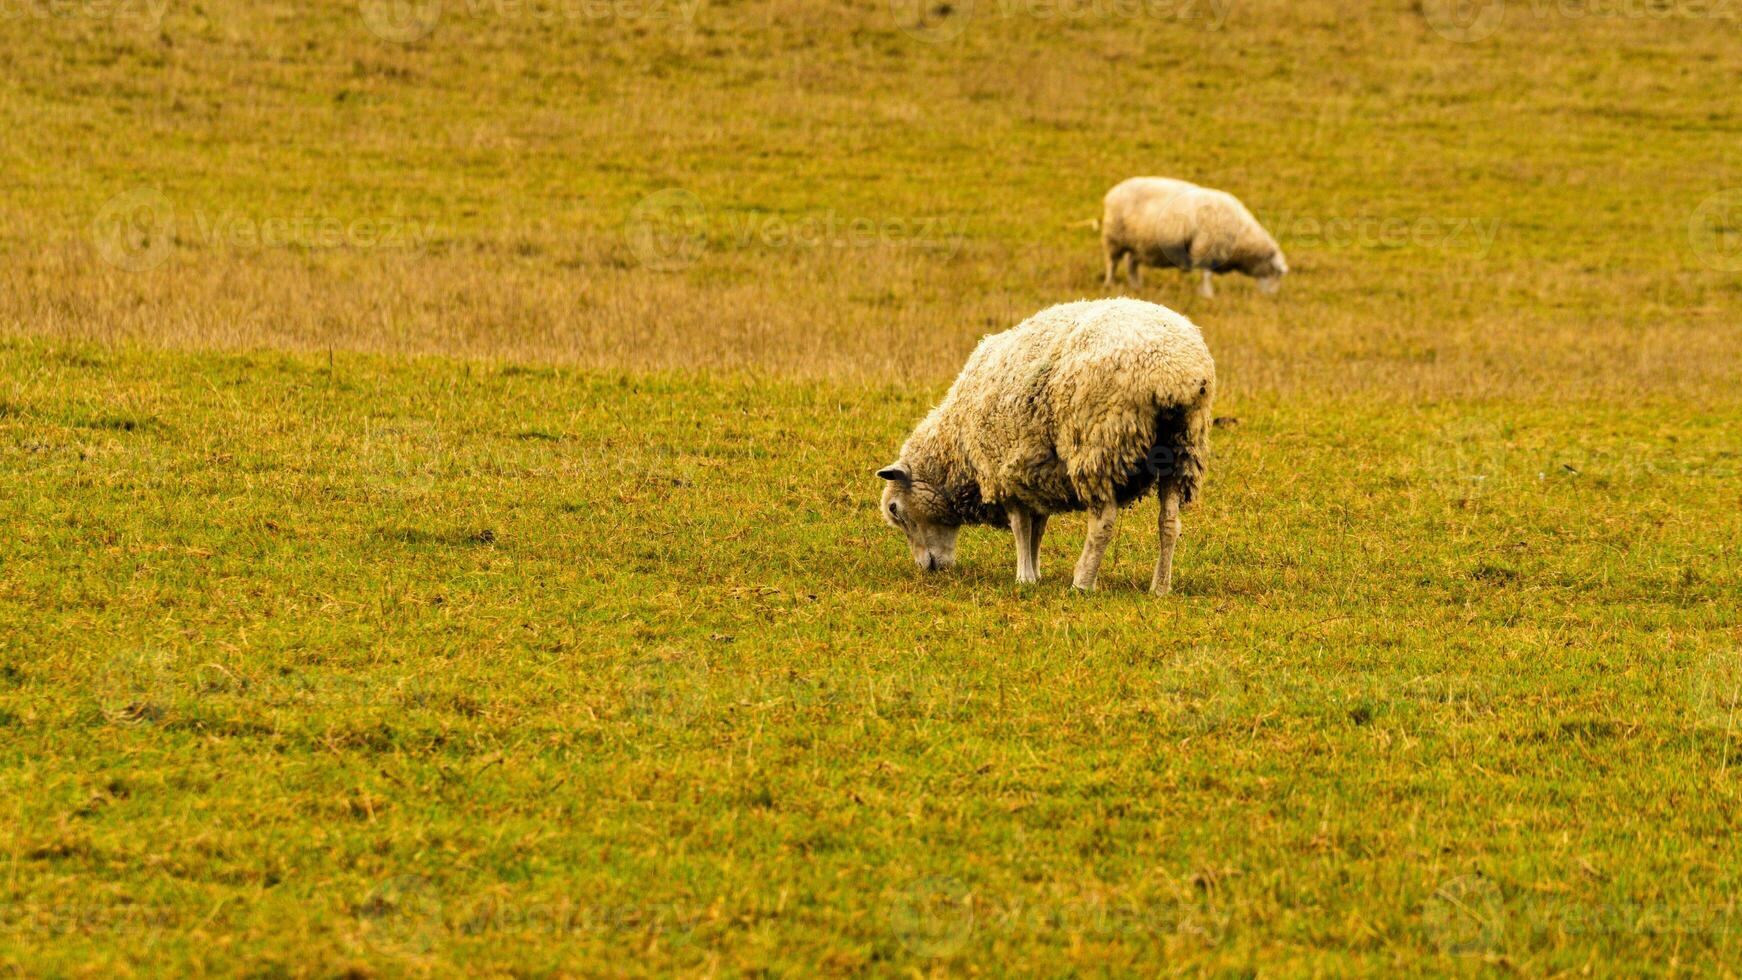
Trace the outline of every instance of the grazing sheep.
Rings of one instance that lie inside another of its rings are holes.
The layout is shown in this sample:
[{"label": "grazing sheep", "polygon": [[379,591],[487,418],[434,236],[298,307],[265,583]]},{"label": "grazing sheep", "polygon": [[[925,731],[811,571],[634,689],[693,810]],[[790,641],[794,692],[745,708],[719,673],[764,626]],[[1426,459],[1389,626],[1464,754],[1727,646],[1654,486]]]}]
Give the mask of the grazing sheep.
[{"label": "grazing sheep", "polygon": [[953,565],[957,531],[968,523],[1014,529],[1019,583],[1038,582],[1038,549],[1050,514],[1086,509],[1091,516],[1087,539],[1073,579],[1075,588],[1092,591],[1119,509],[1158,487],[1160,551],[1150,589],[1158,595],[1170,591],[1172,556],[1180,531],[1179,509],[1197,497],[1208,456],[1215,366],[1198,329],[1185,317],[1162,306],[1129,298],[1057,304],[1005,332],[983,338],[944,398],[913,430],[896,462],[877,472],[887,482],[881,503],[884,520],[905,532],[916,563],[934,571]]},{"label": "grazing sheep", "polygon": [[1272,295],[1289,269],[1279,245],[1242,203],[1227,193],[1168,178],[1135,177],[1118,184],[1105,195],[1101,230],[1106,259],[1105,285],[1113,285],[1115,270],[1121,258],[1129,257],[1127,274],[1130,287],[1140,287],[1140,265],[1201,271],[1200,296],[1213,297],[1211,274],[1237,270],[1255,278],[1261,292]]}]

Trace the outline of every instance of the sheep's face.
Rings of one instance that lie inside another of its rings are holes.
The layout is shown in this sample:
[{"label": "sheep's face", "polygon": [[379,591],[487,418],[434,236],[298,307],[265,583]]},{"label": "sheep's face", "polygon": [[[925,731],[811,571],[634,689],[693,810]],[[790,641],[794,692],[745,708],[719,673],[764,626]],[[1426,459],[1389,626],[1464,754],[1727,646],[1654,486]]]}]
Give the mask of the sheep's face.
[{"label": "sheep's face", "polygon": [[887,481],[882,495],[881,512],[885,521],[905,533],[913,558],[918,566],[929,571],[945,570],[953,565],[959,527],[940,519],[942,514],[941,501],[935,487],[925,481],[916,479],[906,463],[898,462],[878,471],[878,475]]},{"label": "sheep's face", "polygon": [[1254,274],[1259,291],[1265,295],[1273,295],[1279,290],[1282,277],[1288,273],[1288,266],[1282,252],[1278,250],[1255,270]]}]

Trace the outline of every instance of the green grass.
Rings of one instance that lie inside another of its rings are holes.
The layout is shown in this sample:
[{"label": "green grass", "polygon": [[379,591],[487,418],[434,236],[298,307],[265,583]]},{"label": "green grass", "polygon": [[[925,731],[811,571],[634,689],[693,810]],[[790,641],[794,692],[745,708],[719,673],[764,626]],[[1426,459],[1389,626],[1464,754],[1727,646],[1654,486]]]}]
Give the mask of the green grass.
[{"label": "green grass", "polygon": [[311,973],[464,969],[529,973],[979,969],[1384,971],[1478,955],[1533,973],[1631,963],[1674,971],[1735,959],[1733,824],[1742,742],[1729,735],[1742,633],[1734,408],[1375,402],[1224,403],[1210,494],[1188,521],[1174,598],[1146,597],[1155,505],[1128,512],[1097,596],[1067,592],[1081,521],[1054,522],[1039,587],[1014,586],[1008,535],[967,531],[957,573],[926,578],[876,516],[869,470],[923,407],[923,392],[374,358],[126,353],[18,342],[1,350],[0,495],[10,532],[0,553],[0,754],[7,963],[33,973],[110,968]]},{"label": "green grass", "polygon": [[[1326,1],[1175,4],[952,2],[916,39],[907,0],[707,0],[679,23],[645,21],[643,4],[445,2],[431,34],[398,44],[368,29],[370,1],[168,3],[158,20],[98,3],[0,4],[0,605],[0,974],[495,975],[1735,973],[1738,950],[1738,774],[1742,769],[1742,175],[1735,152],[1742,46],[1723,6],[1509,3],[1493,35],[1459,44],[1432,29],[1442,0]],[[1067,591],[1082,520],[1054,521],[1036,587],[1016,587],[1009,537],[968,530],[955,571],[924,577],[873,509],[884,465],[981,336],[1057,302],[1107,294],[1091,219],[1106,188],[1132,174],[1182,175],[1236,192],[1278,234],[1294,270],[1274,300],[1235,278],[1203,302],[1179,276],[1153,273],[1141,293],[1198,321],[1219,364],[1215,459],[1177,557],[1175,595],[1149,598],[1154,502],[1125,514],[1097,595]]]}]

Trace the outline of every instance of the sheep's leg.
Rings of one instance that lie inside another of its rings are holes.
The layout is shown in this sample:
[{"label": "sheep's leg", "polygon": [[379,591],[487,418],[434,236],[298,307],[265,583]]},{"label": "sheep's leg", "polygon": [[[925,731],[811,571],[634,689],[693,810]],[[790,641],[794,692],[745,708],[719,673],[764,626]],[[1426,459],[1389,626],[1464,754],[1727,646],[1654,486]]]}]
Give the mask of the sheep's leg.
[{"label": "sheep's leg", "polygon": [[1011,506],[1007,508],[1015,542],[1017,561],[1016,581],[1025,585],[1037,582],[1039,578],[1035,555],[1037,550],[1039,534],[1034,514],[1019,506]]},{"label": "sheep's leg", "polygon": [[1204,298],[1212,298],[1214,294],[1212,283],[1212,272],[1208,268],[1201,271],[1201,280],[1198,291],[1200,296]]},{"label": "sheep's leg", "polygon": [[1131,289],[1141,289],[1141,272],[1139,259],[1137,251],[1130,251],[1128,255],[1127,280]]},{"label": "sheep's leg", "polygon": [[1073,585],[1077,590],[1094,591],[1103,555],[1113,536],[1118,510],[1118,503],[1110,501],[1092,510],[1083,551],[1075,570]]},{"label": "sheep's leg", "polygon": [[1039,582],[1039,576],[1038,556],[1041,543],[1048,520],[1048,515],[1038,513],[1030,514],[1030,523],[1031,529],[1028,539],[1027,559],[1033,582]]},{"label": "sheep's leg", "polygon": [[1106,241],[1104,245],[1105,251],[1105,266],[1104,285],[1110,287],[1114,284],[1116,267],[1123,253],[1110,241]]},{"label": "sheep's leg", "polygon": [[1169,485],[1164,488],[1160,496],[1161,506],[1158,520],[1159,542],[1159,552],[1150,591],[1157,595],[1167,595],[1171,590],[1172,564],[1175,548],[1181,531],[1180,508],[1180,495],[1177,485]]}]

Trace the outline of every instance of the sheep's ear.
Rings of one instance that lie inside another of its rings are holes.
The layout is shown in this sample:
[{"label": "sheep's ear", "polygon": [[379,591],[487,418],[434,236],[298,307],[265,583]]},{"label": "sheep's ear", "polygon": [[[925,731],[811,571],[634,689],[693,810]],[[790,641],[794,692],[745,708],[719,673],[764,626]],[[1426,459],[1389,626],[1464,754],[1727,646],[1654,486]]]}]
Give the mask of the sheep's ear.
[{"label": "sheep's ear", "polygon": [[877,471],[877,475],[885,480],[894,482],[911,483],[911,474],[906,464],[902,462],[897,462]]}]

